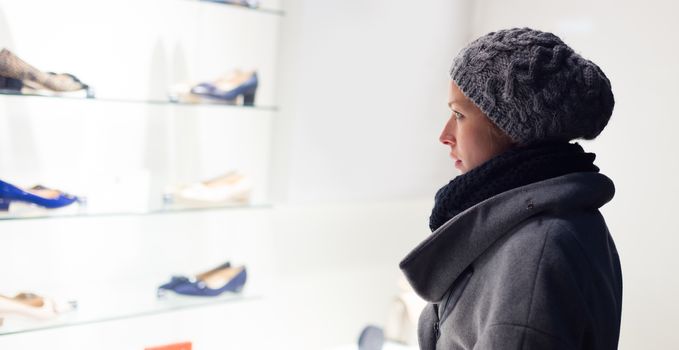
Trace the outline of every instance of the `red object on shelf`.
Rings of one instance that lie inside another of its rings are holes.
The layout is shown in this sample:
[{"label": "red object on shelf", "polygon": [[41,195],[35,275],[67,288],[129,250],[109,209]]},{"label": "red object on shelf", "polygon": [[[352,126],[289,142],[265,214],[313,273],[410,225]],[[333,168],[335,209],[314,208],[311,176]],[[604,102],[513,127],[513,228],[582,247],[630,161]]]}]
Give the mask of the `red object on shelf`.
[{"label": "red object on shelf", "polygon": [[192,343],[190,342],[180,342],[182,343],[177,343],[159,346],[149,347],[147,347],[143,350],[192,350]]}]

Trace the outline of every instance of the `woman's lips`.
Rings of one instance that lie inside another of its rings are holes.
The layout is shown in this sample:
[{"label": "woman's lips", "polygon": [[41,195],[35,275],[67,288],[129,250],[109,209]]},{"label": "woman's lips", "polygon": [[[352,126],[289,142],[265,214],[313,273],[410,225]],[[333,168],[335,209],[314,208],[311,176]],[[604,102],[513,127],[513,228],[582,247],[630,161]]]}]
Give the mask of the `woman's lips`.
[{"label": "woman's lips", "polygon": [[455,165],[456,168],[460,169],[461,164],[462,166],[462,161],[457,158],[451,151],[450,156],[454,161]]}]

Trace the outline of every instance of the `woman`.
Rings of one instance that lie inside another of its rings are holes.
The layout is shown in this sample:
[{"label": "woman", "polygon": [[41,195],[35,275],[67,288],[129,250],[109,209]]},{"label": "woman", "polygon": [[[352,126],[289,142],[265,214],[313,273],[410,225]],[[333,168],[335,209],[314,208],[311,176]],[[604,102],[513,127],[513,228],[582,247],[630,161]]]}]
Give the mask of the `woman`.
[{"label": "woman", "polygon": [[619,335],[622,295],[622,280],[618,254],[599,208],[612,199],[615,185],[593,163],[595,155],[568,141],[576,139],[593,139],[604,129],[612,113],[614,100],[609,81],[598,66],[580,56],[553,34],[525,28],[490,33],[472,42],[457,55],[451,70],[449,101],[451,116],[440,137],[461,173],[437,192],[429,224],[433,232],[401,262],[401,268],[416,292],[430,303],[421,314],[417,331],[421,349],[616,349]]}]

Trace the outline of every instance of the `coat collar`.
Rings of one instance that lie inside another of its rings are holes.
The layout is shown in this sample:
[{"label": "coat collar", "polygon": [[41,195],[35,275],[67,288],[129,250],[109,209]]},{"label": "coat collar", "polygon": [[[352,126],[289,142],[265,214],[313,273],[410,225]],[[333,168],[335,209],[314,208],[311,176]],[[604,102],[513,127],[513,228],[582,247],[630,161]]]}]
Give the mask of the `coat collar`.
[{"label": "coat collar", "polygon": [[535,183],[504,192],[488,199],[464,211],[451,219],[425,239],[401,261],[400,267],[418,295],[427,301],[436,303],[440,301],[454,280],[495,242],[520,223],[529,218],[545,212],[560,212],[578,209],[598,209],[613,198],[615,190],[613,182],[607,176],[597,173],[580,172],[569,174]]}]

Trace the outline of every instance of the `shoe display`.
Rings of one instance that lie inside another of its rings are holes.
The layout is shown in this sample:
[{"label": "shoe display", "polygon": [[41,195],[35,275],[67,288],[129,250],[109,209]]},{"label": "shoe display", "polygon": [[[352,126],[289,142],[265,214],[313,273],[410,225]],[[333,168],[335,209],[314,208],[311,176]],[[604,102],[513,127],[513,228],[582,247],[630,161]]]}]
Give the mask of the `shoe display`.
[{"label": "shoe display", "polygon": [[[202,96],[236,104],[241,104],[245,106],[253,106],[258,85],[258,77],[256,71],[247,71],[235,70],[225,76],[210,83],[201,83],[195,86],[191,89],[191,93]],[[237,103],[239,97],[242,97],[242,103]]]},{"label": "shoe display", "polygon": [[12,84],[12,90],[16,90],[16,81],[21,81],[20,92],[26,94],[56,95],[60,95],[64,94],[69,95],[75,94],[87,97],[92,97],[92,93],[88,85],[84,84],[72,74],[64,73],[59,74],[51,72],[44,72],[37,69],[24,61],[5,48],[0,51],[0,77],[13,79]]},{"label": "shoe display", "polygon": [[38,320],[47,320],[52,319],[64,313],[75,310],[78,304],[74,301],[60,302],[30,293],[20,293],[13,297],[8,297],[0,295],[0,318],[20,317]]},{"label": "shoe display", "polygon": [[221,176],[204,181],[180,187],[165,194],[165,201],[169,204],[176,204],[200,207],[205,206],[216,206],[234,204],[243,204],[249,202],[252,189],[252,182],[247,176],[243,175],[236,171],[231,171]]},{"label": "shoe display", "polygon": [[0,211],[8,211],[9,207],[12,202],[24,202],[36,205],[45,208],[52,209],[64,207],[72,204],[78,200],[78,197],[56,190],[39,185],[28,189],[22,189],[6,182],[0,180]]},{"label": "shoe display", "polygon": [[170,291],[177,294],[195,296],[217,296],[226,292],[239,293],[243,288],[247,279],[247,272],[244,266],[234,267],[228,262],[215,268],[197,275],[193,278],[181,276],[173,276],[169,282],[158,287],[157,293],[158,297],[163,297]]}]

